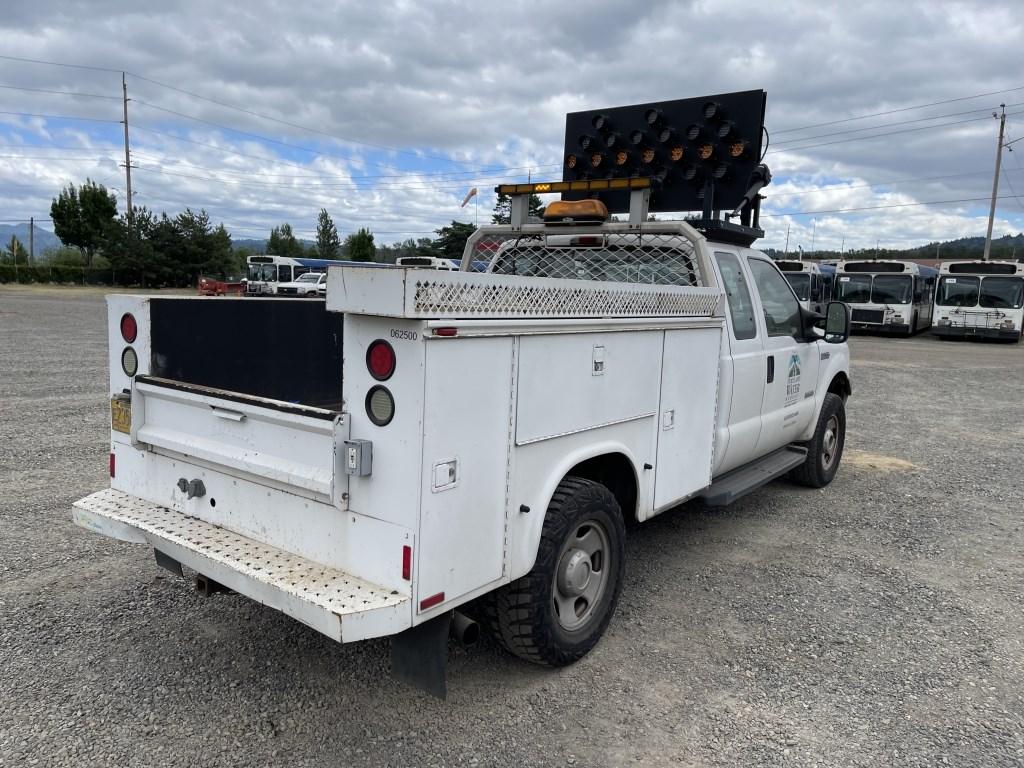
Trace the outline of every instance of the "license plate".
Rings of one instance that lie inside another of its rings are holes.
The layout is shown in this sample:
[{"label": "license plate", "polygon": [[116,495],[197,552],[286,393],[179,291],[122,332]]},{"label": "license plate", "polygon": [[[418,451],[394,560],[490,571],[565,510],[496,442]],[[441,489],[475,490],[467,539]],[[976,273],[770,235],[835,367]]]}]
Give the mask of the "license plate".
[{"label": "license plate", "polygon": [[129,434],[131,429],[131,404],[130,400],[126,398],[115,397],[111,399],[111,426],[113,430]]}]

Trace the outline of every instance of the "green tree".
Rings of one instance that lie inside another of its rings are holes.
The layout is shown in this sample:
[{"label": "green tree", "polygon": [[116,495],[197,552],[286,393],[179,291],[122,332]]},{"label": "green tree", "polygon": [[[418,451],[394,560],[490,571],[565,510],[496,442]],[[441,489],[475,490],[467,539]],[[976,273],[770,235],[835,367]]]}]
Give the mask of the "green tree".
[{"label": "green tree", "polygon": [[[174,264],[162,248],[158,249],[155,244],[162,241],[156,235],[158,225],[162,223],[167,232],[173,232],[173,225],[165,214],[160,220],[145,207],[136,207],[131,222],[124,216],[119,217],[108,227],[103,248],[103,252],[113,270],[116,283],[124,285],[159,286],[173,284],[176,276]],[[164,247],[169,250],[177,247],[177,240],[172,236],[168,236]]]},{"label": "green tree", "polygon": [[272,228],[268,242],[267,249],[268,254],[295,258],[302,257],[304,250],[302,245],[295,236],[289,223],[283,223],[281,226]]},{"label": "green tree", "polygon": [[[511,219],[511,197],[504,194],[499,194],[497,198],[492,217],[492,223],[497,224],[509,224]],[[534,218],[542,218],[545,207],[537,194],[531,194],[529,200],[529,217]]]},{"label": "green tree", "polygon": [[361,228],[347,236],[345,243],[345,250],[347,254],[347,258],[351,260],[368,262],[373,261],[376,251],[376,247],[374,243],[374,236],[372,232],[365,228]]},{"label": "green tree", "polygon": [[468,239],[476,229],[474,224],[458,222],[453,220],[451,224],[435,230],[438,236],[432,243],[433,255],[443,258],[461,260]]},{"label": "green tree", "polygon": [[117,215],[116,197],[107,191],[105,187],[87,179],[86,183],[76,190],[75,184],[70,184],[53,200],[50,213],[55,232],[63,244],[78,247],[85,255],[87,264],[91,266],[94,255],[102,246],[107,230]]},{"label": "green tree", "polygon": [[324,259],[336,259],[340,250],[341,242],[335,225],[327,210],[322,208],[318,216],[316,243],[316,249],[318,257]]},{"label": "green tree", "polygon": [[11,264],[26,264],[28,260],[28,252],[16,236],[12,235],[2,255],[4,263]]}]

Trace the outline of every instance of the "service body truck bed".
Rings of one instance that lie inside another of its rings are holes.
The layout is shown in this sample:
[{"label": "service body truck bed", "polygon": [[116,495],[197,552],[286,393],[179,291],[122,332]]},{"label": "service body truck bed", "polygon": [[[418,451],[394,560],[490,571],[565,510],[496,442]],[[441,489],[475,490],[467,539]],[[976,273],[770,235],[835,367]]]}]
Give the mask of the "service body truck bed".
[{"label": "service body truck bed", "polygon": [[[511,225],[481,228],[467,244],[462,271],[331,267],[326,302],[110,296],[108,300],[112,406],[111,487],[75,502],[75,521],[88,529],[153,547],[160,563],[178,571],[181,563],[213,581],[284,612],[342,643],[393,634],[396,668],[437,692],[444,687],[409,661],[426,646],[443,649],[452,610],[471,603],[505,647],[526,658],[551,664],[570,663],[595,644],[612,616],[622,582],[624,517],[644,520],[696,496],[718,505],[791,470],[812,486],[830,482],[841,455],[849,381],[846,345],[826,341],[766,256],[739,246],[711,242],[685,222],[609,222],[528,224],[523,216]],[[300,329],[309,349],[281,343]],[[842,328],[828,340],[845,341]]]}]

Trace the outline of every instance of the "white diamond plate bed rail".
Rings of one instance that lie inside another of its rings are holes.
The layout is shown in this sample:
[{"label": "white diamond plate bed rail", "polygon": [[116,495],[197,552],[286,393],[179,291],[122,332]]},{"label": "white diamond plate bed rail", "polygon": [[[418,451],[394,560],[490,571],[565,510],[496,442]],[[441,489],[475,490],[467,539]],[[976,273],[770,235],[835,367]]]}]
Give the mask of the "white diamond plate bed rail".
[{"label": "white diamond plate bed rail", "polygon": [[711,288],[501,275],[459,271],[449,272],[425,269],[341,267],[329,269],[327,309],[332,311],[414,319],[684,317],[712,317],[719,311],[720,290]]},{"label": "white diamond plate bed rail", "polygon": [[86,529],[122,540],[147,544],[212,579],[240,593],[283,612],[340,642],[392,634],[408,627],[411,619],[410,597],[358,578],[337,568],[331,568],[115,489],[107,489],[92,494],[74,503],[73,521]]}]

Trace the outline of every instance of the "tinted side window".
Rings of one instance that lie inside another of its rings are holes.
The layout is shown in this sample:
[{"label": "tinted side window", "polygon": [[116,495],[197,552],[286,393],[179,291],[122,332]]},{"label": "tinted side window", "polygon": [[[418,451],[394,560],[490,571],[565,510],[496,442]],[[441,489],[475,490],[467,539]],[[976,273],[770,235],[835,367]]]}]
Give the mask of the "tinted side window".
[{"label": "tinted side window", "polygon": [[768,336],[790,336],[797,337],[801,332],[799,305],[788,284],[775,267],[761,259],[750,258],[748,262],[763,305]]},{"label": "tinted side window", "polygon": [[716,258],[726,291],[734,335],[737,340],[751,339],[756,337],[757,333],[753,304],[738,259],[735,255],[723,252],[716,252]]},{"label": "tinted side window", "polygon": [[279,265],[278,270],[278,278],[279,282],[290,282],[292,279],[292,270],[291,266],[285,265]]}]

